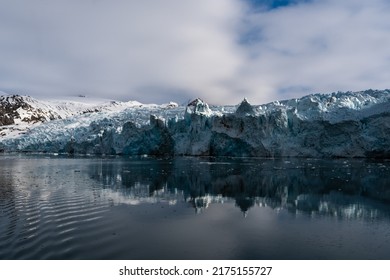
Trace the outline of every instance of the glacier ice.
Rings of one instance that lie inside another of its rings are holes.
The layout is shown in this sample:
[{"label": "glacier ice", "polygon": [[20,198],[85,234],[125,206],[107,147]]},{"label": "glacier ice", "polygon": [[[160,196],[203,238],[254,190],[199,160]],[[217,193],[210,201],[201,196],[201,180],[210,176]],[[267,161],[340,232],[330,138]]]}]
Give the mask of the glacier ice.
[{"label": "glacier ice", "polygon": [[210,106],[201,99],[196,99],[185,106],[180,106],[175,103],[159,105],[116,101],[87,104],[80,102],[66,102],[40,101],[27,97],[18,97],[18,102],[25,105],[16,106],[10,98],[1,97],[2,107],[0,118],[0,150],[8,152],[47,152],[56,153],[150,155],[232,156],[243,157],[377,157],[386,158],[390,157],[390,90],[369,90],[360,92],[340,92],[329,94],[313,94],[301,98],[273,102],[268,104],[252,106],[246,98],[238,106]]}]

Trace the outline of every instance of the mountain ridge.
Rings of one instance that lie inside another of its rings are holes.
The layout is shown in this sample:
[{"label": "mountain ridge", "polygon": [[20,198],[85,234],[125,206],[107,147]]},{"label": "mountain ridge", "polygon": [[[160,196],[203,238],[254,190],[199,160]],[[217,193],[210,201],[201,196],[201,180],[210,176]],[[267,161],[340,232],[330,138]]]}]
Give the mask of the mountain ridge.
[{"label": "mountain ridge", "polygon": [[366,90],[368,91],[325,94],[312,94],[301,98],[279,101],[253,106],[246,100],[235,106],[210,106],[201,99],[196,99],[185,106],[179,106],[174,103],[159,105],[134,102],[112,102],[101,107],[67,116],[41,121],[31,124],[25,124],[25,128],[15,133],[9,130],[21,128],[20,124],[0,126],[0,149],[7,152],[39,152],[62,153],[138,155],[146,154],[151,155],[229,156],[270,157],[377,157],[390,158],[390,90]]}]

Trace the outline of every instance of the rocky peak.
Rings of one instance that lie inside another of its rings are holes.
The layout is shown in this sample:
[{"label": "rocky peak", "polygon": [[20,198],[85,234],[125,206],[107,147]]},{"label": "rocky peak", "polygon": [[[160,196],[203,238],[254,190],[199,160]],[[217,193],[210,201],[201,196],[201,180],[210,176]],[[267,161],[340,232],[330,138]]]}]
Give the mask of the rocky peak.
[{"label": "rocky peak", "polygon": [[18,110],[19,109],[29,110],[32,107],[24,101],[22,96],[16,95],[9,95],[5,96],[1,96],[0,99],[0,126],[6,125],[10,125],[15,123],[15,119],[20,117]]},{"label": "rocky peak", "polygon": [[17,122],[22,122],[31,123],[42,122],[56,118],[52,112],[43,110],[37,106],[38,101],[28,96],[12,95],[7,95],[3,96],[0,96],[0,126],[7,125],[11,125]]},{"label": "rocky peak", "polygon": [[242,116],[249,115],[255,115],[255,112],[252,106],[245,97],[244,100],[241,102],[236,111],[236,115]]}]

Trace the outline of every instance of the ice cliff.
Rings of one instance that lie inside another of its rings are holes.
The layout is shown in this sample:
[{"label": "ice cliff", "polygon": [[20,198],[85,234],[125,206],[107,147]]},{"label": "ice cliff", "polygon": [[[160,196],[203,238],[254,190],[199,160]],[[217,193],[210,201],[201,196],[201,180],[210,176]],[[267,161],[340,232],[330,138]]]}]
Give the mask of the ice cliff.
[{"label": "ice cliff", "polygon": [[[134,102],[111,102],[107,104],[93,107],[81,106],[82,110],[71,110],[68,104],[66,115],[59,106],[50,104],[40,105],[41,115],[32,119],[34,124],[25,119],[24,126],[19,114],[19,121],[15,121],[17,113],[36,112],[34,105],[26,106],[9,105],[5,97],[1,97],[2,105],[0,131],[0,150],[7,152],[40,152],[94,154],[155,155],[229,156],[248,157],[371,157],[390,158],[390,90],[366,90],[368,91],[310,95],[297,99],[278,101],[263,105],[252,106],[245,98],[238,106],[210,106],[200,99],[196,99],[185,106],[179,106],[174,103],[159,105],[147,105]],[[27,97],[18,97],[21,105]]]}]

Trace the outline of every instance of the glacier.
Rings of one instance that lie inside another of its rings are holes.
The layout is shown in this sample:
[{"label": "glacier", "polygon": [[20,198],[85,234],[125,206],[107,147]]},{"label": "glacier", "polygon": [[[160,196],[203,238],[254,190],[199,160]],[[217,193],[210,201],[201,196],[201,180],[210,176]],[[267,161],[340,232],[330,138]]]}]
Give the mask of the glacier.
[{"label": "glacier", "polygon": [[250,157],[310,157],[314,158],[337,157],[359,157],[390,158],[390,90],[367,90],[358,92],[340,92],[328,94],[313,94],[300,98],[273,102],[261,105],[251,105],[247,99],[234,106],[211,106],[200,99],[195,99],[184,107],[172,102],[160,105],[135,102],[106,101],[86,103],[81,100],[73,101],[39,101],[30,97],[20,96],[1,96],[0,101],[1,105],[0,118],[0,152],[30,152],[105,155],[207,156]]}]

